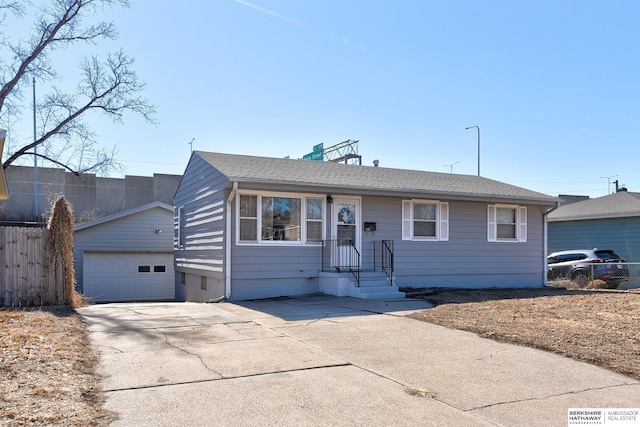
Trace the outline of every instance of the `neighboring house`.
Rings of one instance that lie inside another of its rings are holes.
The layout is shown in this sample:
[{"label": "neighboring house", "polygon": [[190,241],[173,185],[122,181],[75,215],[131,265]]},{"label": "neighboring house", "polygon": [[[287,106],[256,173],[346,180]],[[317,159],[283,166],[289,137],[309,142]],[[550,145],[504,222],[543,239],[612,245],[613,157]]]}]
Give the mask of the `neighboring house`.
[{"label": "neighboring house", "polygon": [[225,298],[237,300],[307,294],[320,292],[369,298],[367,281],[383,282],[393,290],[388,295],[405,296],[396,287],[542,287],[545,283],[546,262],[545,213],[557,204],[557,198],[482,177],[322,162],[213,153],[197,151],[192,154],[175,197],[175,238],[176,298],[180,300],[205,301]]},{"label": "neighboring house", "polygon": [[86,297],[97,302],[151,300],[173,300],[175,296],[175,275],[173,265],[173,207],[161,202],[154,202],[149,204],[74,226],[74,265],[78,290]]},{"label": "neighboring house", "polygon": [[549,252],[574,249],[590,249],[594,248],[611,249],[628,261],[640,262],[640,193],[620,191],[610,195],[563,205],[548,215],[548,248]]}]

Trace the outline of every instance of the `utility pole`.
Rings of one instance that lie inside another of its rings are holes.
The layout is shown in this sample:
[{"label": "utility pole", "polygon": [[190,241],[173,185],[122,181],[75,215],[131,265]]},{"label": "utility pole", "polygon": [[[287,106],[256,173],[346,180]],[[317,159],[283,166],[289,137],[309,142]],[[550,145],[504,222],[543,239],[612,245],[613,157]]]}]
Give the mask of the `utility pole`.
[{"label": "utility pole", "polygon": [[477,152],[478,150],[477,157],[477,161],[478,165],[477,166],[477,175],[480,176],[480,130],[479,126],[475,125],[471,126],[469,126],[464,129],[466,130],[476,128],[477,130]]},{"label": "utility pole", "polygon": [[[38,221],[39,215],[38,178],[37,145],[34,145],[34,199],[34,216],[37,222]],[[33,138],[34,144],[37,140],[36,121],[36,80],[33,76],[33,134]]]},{"label": "utility pole", "polygon": [[610,190],[611,178],[616,177],[619,175],[614,175],[612,176],[603,176],[599,178],[603,179],[607,179],[608,183],[608,194],[611,194]]}]

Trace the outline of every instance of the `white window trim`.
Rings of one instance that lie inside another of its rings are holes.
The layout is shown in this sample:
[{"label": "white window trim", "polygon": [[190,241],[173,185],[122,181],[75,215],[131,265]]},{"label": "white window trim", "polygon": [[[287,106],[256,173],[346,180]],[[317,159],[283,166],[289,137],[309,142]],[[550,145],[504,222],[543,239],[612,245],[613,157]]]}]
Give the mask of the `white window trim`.
[{"label": "white window trim", "polygon": [[[321,223],[323,241],[326,234],[327,207],[325,194],[277,192],[245,191],[238,192],[235,202],[235,222],[236,226],[235,235],[235,241],[237,245],[250,246],[289,246],[312,245],[317,246],[322,244],[322,241],[307,241],[307,208],[306,199],[322,199],[322,220],[311,220]],[[262,197],[296,198],[301,199],[300,225],[301,229],[301,237],[300,241],[262,240]],[[240,195],[257,196],[257,240],[253,241],[240,241]]]},{"label": "white window trim", "polygon": [[[417,241],[449,241],[449,203],[436,200],[408,199],[402,201],[402,240]],[[413,216],[414,210],[413,208],[414,204],[436,204],[436,236],[414,236],[414,220]]]},{"label": "white window trim", "polygon": [[[487,242],[503,242],[522,243],[527,242],[527,207],[525,206],[504,204],[496,204],[492,205],[488,205],[487,214]],[[499,239],[497,236],[497,209],[499,208],[515,209],[516,215],[516,239]]]},{"label": "white window trim", "polygon": [[186,226],[185,207],[183,205],[177,208],[177,225],[176,246],[179,248],[184,248],[186,245],[186,234],[185,230]]}]

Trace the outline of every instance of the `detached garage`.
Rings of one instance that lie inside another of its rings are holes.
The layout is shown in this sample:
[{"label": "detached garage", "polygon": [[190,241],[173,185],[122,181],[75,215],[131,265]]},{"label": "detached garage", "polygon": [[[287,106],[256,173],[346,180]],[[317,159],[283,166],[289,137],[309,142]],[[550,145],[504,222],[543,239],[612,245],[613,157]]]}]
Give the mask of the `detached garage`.
[{"label": "detached garage", "polygon": [[156,202],[133,209],[77,225],[74,229],[74,264],[78,290],[87,298],[97,302],[171,300],[175,299],[175,278],[173,264],[173,208],[161,202]]}]

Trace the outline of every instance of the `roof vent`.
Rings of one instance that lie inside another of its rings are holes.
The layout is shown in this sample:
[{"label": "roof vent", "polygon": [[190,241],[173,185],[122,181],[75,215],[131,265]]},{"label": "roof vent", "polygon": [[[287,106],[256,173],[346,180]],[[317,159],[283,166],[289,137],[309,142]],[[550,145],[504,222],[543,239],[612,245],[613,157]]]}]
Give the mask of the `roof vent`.
[{"label": "roof vent", "polygon": [[378,167],[379,165],[379,161],[380,160],[377,159],[373,160],[373,163],[374,167]]}]

